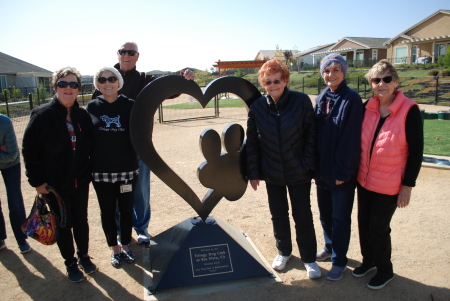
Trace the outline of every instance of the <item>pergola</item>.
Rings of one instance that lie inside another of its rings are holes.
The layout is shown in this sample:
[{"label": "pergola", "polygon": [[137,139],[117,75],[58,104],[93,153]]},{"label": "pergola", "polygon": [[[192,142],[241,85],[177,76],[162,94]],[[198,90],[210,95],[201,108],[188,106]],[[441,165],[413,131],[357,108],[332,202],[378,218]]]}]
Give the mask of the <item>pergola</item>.
[{"label": "pergola", "polygon": [[218,60],[214,66],[213,64],[213,67],[218,68],[218,75],[220,78],[221,74],[221,70],[223,70],[223,76],[227,75],[226,74],[226,70],[228,69],[232,69],[253,68],[259,68],[267,61],[265,60],[260,60],[240,61],[222,61]]}]

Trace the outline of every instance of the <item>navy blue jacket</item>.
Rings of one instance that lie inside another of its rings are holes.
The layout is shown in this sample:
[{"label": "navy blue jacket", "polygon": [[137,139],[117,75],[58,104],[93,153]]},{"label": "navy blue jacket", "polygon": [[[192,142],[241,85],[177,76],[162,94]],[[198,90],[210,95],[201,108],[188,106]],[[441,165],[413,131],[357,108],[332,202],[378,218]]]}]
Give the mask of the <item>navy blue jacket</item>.
[{"label": "navy blue jacket", "polygon": [[[334,191],[343,191],[355,189],[357,172],[359,164],[360,152],[361,129],[363,117],[363,112],[362,101],[358,93],[348,87],[345,79],[335,91],[331,92],[329,87],[326,87],[322,93],[316,98],[316,104],[314,109],[316,116],[318,135],[317,148],[318,146],[318,158],[315,176],[314,177],[316,184],[320,187]],[[331,111],[326,115],[326,105],[327,95],[333,104]],[[340,185],[336,185],[336,180],[345,181]]]},{"label": "navy blue jacket", "polygon": [[316,128],[313,107],[310,99],[306,94],[286,89],[276,104],[270,96],[264,96],[256,100],[251,106],[248,117],[246,150],[247,158],[247,175],[250,180],[262,179],[269,183],[277,185],[296,185],[311,181],[315,166],[316,150]]}]

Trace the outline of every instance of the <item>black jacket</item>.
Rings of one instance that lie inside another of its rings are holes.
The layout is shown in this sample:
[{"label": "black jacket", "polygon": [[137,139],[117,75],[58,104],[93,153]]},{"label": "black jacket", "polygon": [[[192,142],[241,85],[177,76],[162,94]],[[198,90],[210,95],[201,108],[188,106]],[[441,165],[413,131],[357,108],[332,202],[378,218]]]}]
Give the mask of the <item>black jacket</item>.
[{"label": "black jacket", "polygon": [[[146,73],[137,71],[135,66],[133,69],[126,71],[120,70],[120,65],[117,63],[114,67],[119,71],[123,78],[124,82],[123,86],[118,92],[119,96],[121,93],[131,99],[136,100],[138,95],[144,87],[156,78],[151,75],[146,75]],[[96,89],[92,96],[92,100],[96,98],[103,93]]]},{"label": "black jacket", "polygon": [[314,113],[311,101],[306,94],[286,89],[276,104],[270,96],[264,96],[255,101],[250,108],[247,124],[247,156],[247,175],[250,180],[262,179],[272,184],[279,185],[296,185],[311,181],[314,172],[316,153],[316,127]]},{"label": "black jacket", "polygon": [[82,107],[81,109],[76,101],[72,108],[71,117],[76,137],[76,149],[74,154],[71,140],[66,123],[67,110],[55,97],[51,102],[36,108],[31,113],[30,120],[28,124],[23,137],[22,148],[27,177],[31,186],[36,187],[40,186],[45,183],[54,187],[59,191],[66,192],[71,192],[77,186],[85,185],[89,183],[91,179],[90,173],[89,158],[92,142],[92,125],[90,116]]}]

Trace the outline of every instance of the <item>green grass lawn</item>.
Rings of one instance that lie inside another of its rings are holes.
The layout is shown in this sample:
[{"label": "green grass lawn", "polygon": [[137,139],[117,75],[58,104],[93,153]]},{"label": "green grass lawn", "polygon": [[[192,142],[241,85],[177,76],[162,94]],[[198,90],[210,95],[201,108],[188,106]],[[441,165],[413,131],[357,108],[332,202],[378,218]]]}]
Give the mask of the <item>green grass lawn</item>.
[{"label": "green grass lawn", "polygon": [[[219,107],[245,107],[245,106],[242,100],[237,98],[231,98],[227,99],[220,99],[219,102]],[[185,103],[176,104],[163,106],[163,108],[172,109],[197,109],[201,108],[200,104],[196,101],[195,100],[193,104]],[[213,108],[214,106],[214,101],[212,100],[207,104],[206,108]]]},{"label": "green grass lawn", "polygon": [[[424,119],[424,153],[429,154],[445,156],[450,156],[450,120],[432,120]],[[436,139],[438,136],[438,140]]]}]

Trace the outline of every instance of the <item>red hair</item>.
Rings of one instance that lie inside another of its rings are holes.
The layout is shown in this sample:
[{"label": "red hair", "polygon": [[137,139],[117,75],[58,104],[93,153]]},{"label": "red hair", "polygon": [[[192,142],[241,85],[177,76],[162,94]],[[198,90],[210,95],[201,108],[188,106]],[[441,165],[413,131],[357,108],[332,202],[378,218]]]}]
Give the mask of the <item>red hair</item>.
[{"label": "red hair", "polygon": [[263,64],[263,65],[259,71],[258,73],[259,75],[258,79],[260,84],[264,87],[265,85],[264,76],[267,75],[273,75],[277,73],[281,73],[281,80],[287,83],[289,83],[290,73],[288,68],[281,60],[274,58]]}]

